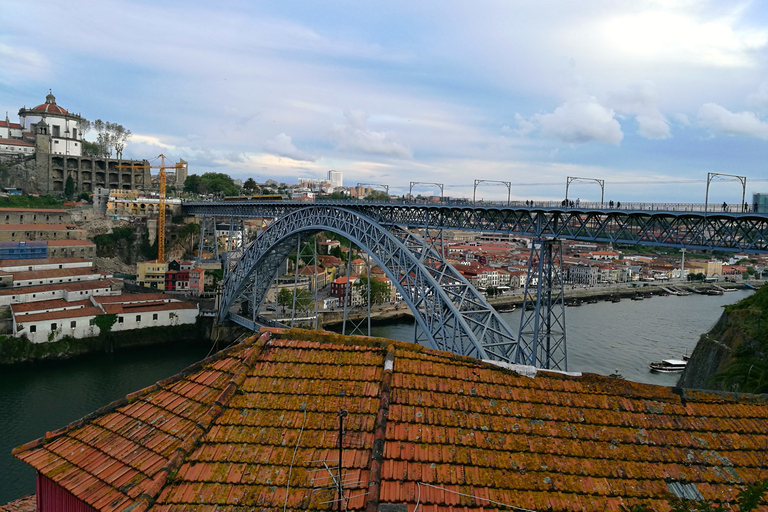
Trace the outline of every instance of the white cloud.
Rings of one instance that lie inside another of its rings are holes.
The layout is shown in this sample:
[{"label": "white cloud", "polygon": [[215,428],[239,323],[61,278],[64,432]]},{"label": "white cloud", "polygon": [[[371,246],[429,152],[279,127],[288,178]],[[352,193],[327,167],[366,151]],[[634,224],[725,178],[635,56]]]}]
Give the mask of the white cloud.
[{"label": "white cloud", "polygon": [[749,111],[734,113],[719,105],[714,103],[707,103],[700,108],[698,114],[699,123],[714,134],[746,136],[763,139],[768,139],[768,123],[761,121],[755,113]]},{"label": "white cloud", "polygon": [[671,137],[670,128],[666,118],[658,108],[659,95],[655,84],[650,81],[642,81],[623,90],[610,92],[608,96],[608,104],[620,111],[629,114],[635,115],[639,126],[638,135],[650,139],[665,139]]},{"label": "white cloud", "polygon": [[297,148],[293,143],[291,137],[282,132],[279,135],[267,141],[264,145],[264,150],[267,152],[278,156],[285,157],[300,161],[316,162],[319,158]]},{"label": "white cloud", "polygon": [[50,64],[47,58],[42,54],[33,49],[21,47],[15,47],[0,43],[0,60],[3,64],[0,74],[0,84],[13,85],[18,85],[19,82],[25,82],[43,78],[49,73]]},{"label": "white cloud", "polygon": [[747,98],[747,104],[763,112],[768,112],[768,81],[765,81],[760,84],[758,91],[753,93],[749,94]]},{"label": "white cloud", "polygon": [[614,110],[603,106],[593,97],[589,97],[579,100],[567,101],[558,107],[551,113],[537,114],[526,120],[521,116],[515,115],[522,133],[529,133],[535,127],[542,136],[555,139],[574,144],[580,144],[590,142],[599,142],[618,145],[624,137],[620,125],[616,119]]},{"label": "white cloud", "polygon": [[402,158],[412,158],[412,151],[396,140],[396,135],[383,131],[374,131],[367,126],[368,114],[361,110],[345,110],[346,124],[335,124],[331,130],[332,137],[336,140],[338,150],[359,151],[370,154],[387,155]]}]

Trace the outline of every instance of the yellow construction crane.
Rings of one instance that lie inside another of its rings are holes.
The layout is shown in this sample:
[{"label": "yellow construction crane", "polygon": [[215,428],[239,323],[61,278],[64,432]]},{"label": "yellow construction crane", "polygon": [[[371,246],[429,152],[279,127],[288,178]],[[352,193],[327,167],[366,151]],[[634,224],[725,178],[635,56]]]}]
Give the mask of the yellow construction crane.
[{"label": "yellow construction crane", "polygon": [[158,166],[140,165],[119,165],[118,168],[141,169],[150,169],[155,168],[159,169],[159,199],[158,222],[157,232],[158,252],[157,262],[163,263],[165,260],[165,210],[166,176],[165,169],[183,169],[186,163],[182,162],[174,165],[165,165],[165,157],[162,153],[159,157],[162,163]]}]

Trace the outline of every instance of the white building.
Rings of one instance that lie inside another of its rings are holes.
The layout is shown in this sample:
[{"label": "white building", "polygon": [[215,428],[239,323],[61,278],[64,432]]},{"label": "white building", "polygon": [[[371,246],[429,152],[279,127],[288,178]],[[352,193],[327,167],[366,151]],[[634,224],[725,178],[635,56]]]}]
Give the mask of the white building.
[{"label": "white building", "polygon": [[41,343],[57,341],[66,336],[77,338],[91,337],[99,334],[99,328],[93,323],[96,316],[104,314],[102,310],[87,300],[82,300],[77,302],[49,301],[38,302],[39,310],[24,308],[30,304],[21,304],[13,307],[13,335],[17,337],[25,336],[33,343]]},{"label": "white building", "polygon": [[[23,132],[43,133],[51,135],[51,153],[76,156],[82,156],[83,126],[87,121],[80,116],[69,112],[57,104],[53,93],[48,93],[45,103],[29,109],[25,107],[18,111]],[[35,131],[35,126],[39,127],[41,122],[44,126],[44,131]]]},{"label": "white building", "polygon": [[328,175],[327,181],[330,183],[333,188],[339,188],[343,187],[343,176],[341,171],[329,170]]},{"label": "white building", "polygon": [[121,290],[112,289],[116,282],[107,279],[95,281],[66,284],[35,286],[20,288],[0,290],[0,306],[7,306],[29,302],[37,302],[55,299],[62,299],[70,302],[87,299],[92,296],[119,295]]}]

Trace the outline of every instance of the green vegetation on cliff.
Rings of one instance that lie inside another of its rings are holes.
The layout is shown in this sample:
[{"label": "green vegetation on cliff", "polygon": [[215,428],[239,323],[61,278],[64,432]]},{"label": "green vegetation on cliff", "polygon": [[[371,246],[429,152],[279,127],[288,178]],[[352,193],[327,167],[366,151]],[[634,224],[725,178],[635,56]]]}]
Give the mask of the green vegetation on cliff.
[{"label": "green vegetation on cliff", "polygon": [[758,393],[768,393],[768,286],[762,286],[755,294],[725,308],[723,317],[708,335],[731,346],[731,355],[722,370],[708,378],[708,383],[717,388],[727,391]]},{"label": "green vegetation on cliff", "polygon": [[10,196],[0,198],[0,208],[64,208],[64,199],[55,197],[48,195],[42,196],[20,195],[8,195]]}]

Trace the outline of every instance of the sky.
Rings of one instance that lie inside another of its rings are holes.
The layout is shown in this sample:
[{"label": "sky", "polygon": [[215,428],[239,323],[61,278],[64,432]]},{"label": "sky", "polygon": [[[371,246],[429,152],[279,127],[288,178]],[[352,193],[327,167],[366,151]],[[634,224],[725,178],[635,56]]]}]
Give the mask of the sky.
[{"label": "sky", "polygon": [[153,160],[161,153],[172,160],[187,159],[190,174],[221,172],[234,178],[295,183],[299,177],[325,178],[329,169],[342,171],[345,187],[363,183],[389,185],[390,194],[407,194],[413,181],[413,194],[438,195],[442,183],[445,196],[493,200],[506,199],[508,181],[512,200],[562,199],[569,178],[569,198],[600,200],[602,179],[606,201],[703,202],[710,172],[709,202],[740,202],[741,182],[724,174],[747,177],[747,201],[753,192],[768,192],[768,3],[761,1],[658,0],[402,1],[301,1],[281,2],[169,0],[79,0],[72,2],[1,0],[0,5],[0,110],[16,122],[19,108],[41,104],[51,89],[59,105],[88,119],[115,122],[132,131],[123,157]]}]

